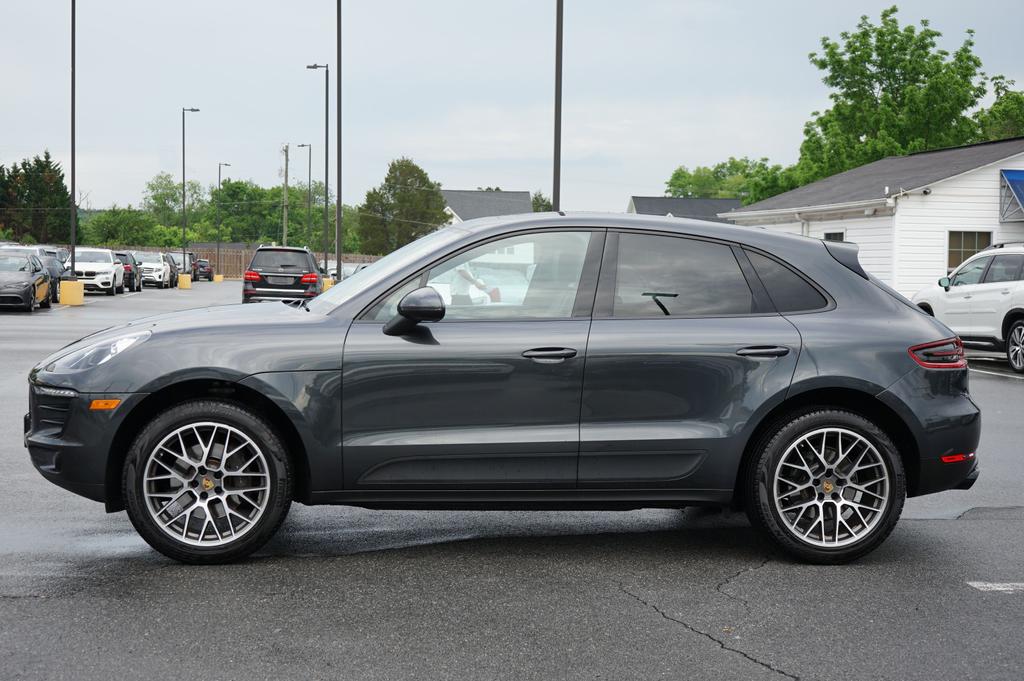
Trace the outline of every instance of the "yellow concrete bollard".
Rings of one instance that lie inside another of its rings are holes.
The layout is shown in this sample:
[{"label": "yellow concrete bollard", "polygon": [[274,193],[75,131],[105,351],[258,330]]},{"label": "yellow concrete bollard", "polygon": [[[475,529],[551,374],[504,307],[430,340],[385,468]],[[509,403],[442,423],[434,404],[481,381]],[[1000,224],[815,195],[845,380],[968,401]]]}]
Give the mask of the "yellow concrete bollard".
[{"label": "yellow concrete bollard", "polygon": [[191,274],[180,274],[178,281],[178,289],[191,289],[192,287]]},{"label": "yellow concrete bollard", "polygon": [[58,296],[59,294],[59,303],[71,306],[78,306],[84,304],[84,283],[76,280],[64,280],[59,283]]},{"label": "yellow concrete bollard", "polygon": [[215,283],[219,283],[224,281],[224,275],[220,274],[214,274],[213,282]]},{"label": "yellow concrete bollard", "polygon": [[325,292],[331,288],[335,283],[333,279],[329,277],[323,277],[323,286],[322,290]]}]

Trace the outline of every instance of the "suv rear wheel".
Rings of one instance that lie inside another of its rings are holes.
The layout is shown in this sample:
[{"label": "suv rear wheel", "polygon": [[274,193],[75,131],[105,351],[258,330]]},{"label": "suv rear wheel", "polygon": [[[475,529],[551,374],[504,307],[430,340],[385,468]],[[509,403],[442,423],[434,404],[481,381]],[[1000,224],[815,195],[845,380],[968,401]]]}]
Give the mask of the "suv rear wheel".
[{"label": "suv rear wheel", "polygon": [[1018,373],[1024,373],[1024,320],[1017,320],[1011,326],[1007,336],[1006,351],[1007,359],[1011,368]]},{"label": "suv rear wheel", "polygon": [[125,460],[122,481],[129,519],[143,538],[158,551],[175,560],[196,564],[226,563],[247,556],[267,542],[285,519],[291,503],[292,479],[290,463],[281,440],[259,415],[231,402],[202,400],[183,403],[158,415],[136,437]]},{"label": "suv rear wheel", "polygon": [[878,426],[862,416],[841,410],[824,409],[795,414],[784,421],[763,439],[745,489],[747,512],[753,524],[765,532],[785,551],[802,560],[824,564],[844,563],[869,553],[887,537],[900,517],[906,494],[906,484],[902,462],[892,441]]}]

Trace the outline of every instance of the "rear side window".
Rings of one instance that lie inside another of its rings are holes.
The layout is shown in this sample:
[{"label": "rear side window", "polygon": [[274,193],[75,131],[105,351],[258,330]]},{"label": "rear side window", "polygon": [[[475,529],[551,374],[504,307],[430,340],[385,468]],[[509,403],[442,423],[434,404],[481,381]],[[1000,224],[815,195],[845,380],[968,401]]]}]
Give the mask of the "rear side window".
[{"label": "rear side window", "polygon": [[301,270],[310,270],[311,265],[308,254],[302,251],[280,250],[260,250],[255,254],[250,269],[278,269]]},{"label": "rear side window", "polygon": [[747,256],[765,287],[778,312],[783,313],[818,310],[828,306],[828,300],[813,286],[797,273],[773,259],[754,251],[746,251]]},{"label": "rear side window", "polygon": [[1021,267],[1024,263],[1024,255],[1016,254],[996,255],[984,278],[983,283],[994,283],[1009,282],[1021,279],[1020,278]]},{"label": "rear side window", "polygon": [[727,245],[677,237],[624,233],[619,235],[618,258],[612,313],[613,317],[712,316],[751,314],[754,308],[754,298],[731,248]]}]

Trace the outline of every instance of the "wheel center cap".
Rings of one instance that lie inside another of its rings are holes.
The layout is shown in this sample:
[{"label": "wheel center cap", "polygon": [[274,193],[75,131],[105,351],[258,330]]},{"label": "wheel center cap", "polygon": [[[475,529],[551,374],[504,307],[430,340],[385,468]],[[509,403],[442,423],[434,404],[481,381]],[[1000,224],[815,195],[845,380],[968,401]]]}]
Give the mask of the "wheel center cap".
[{"label": "wheel center cap", "polygon": [[201,482],[201,485],[204,491],[210,491],[215,487],[215,483],[208,477],[204,477]]},{"label": "wheel center cap", "polygon": [[[834,486],[831,480],[823,480],[822,487],[824,493],[829,494],[834,490]],[[204,483],[205,486],[205,480]]]}]

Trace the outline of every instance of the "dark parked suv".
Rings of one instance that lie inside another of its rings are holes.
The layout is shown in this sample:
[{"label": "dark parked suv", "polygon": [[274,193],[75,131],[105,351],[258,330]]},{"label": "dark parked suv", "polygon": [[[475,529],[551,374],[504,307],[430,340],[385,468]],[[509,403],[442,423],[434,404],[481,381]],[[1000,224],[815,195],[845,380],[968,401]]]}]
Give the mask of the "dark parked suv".
[{"label": "dark parked suv", "polygon": [[[732,505],[744,508],[754,524],[790,554],[810,562],[837,563],[854,559],[876,548],[894,528],[907,496],[971,487],[978,475],[979,411],[968,394],[968,373],[960,341],[948,328],[863,272],[854,245],[689,220],[626,215],[530,215],[464,222],[424,236],[304,304],[211,308],[202,320],[193,314],[150,317],[86,337],[45,359],[32,370],[25,439],[33,464],[49,480],[116,510],[127,509],[130,521],[154,548],[182,562],[205,563],[231,561],[255,551],[280,527],[292,501],[384,508],[595,509]],[[296,249],[261,249],[252,271],[260,277],[296,274],[308,264]]]},{"label": "dark parked suv", "polygon": [[244,274],[243,293],[242,302],[281,301],[294,301],[307,300],[320,294],[323,288],[323,280],[312,253],[304,248],[280,247],[267,247],[261,246],[256,251],[249,266]]}]

